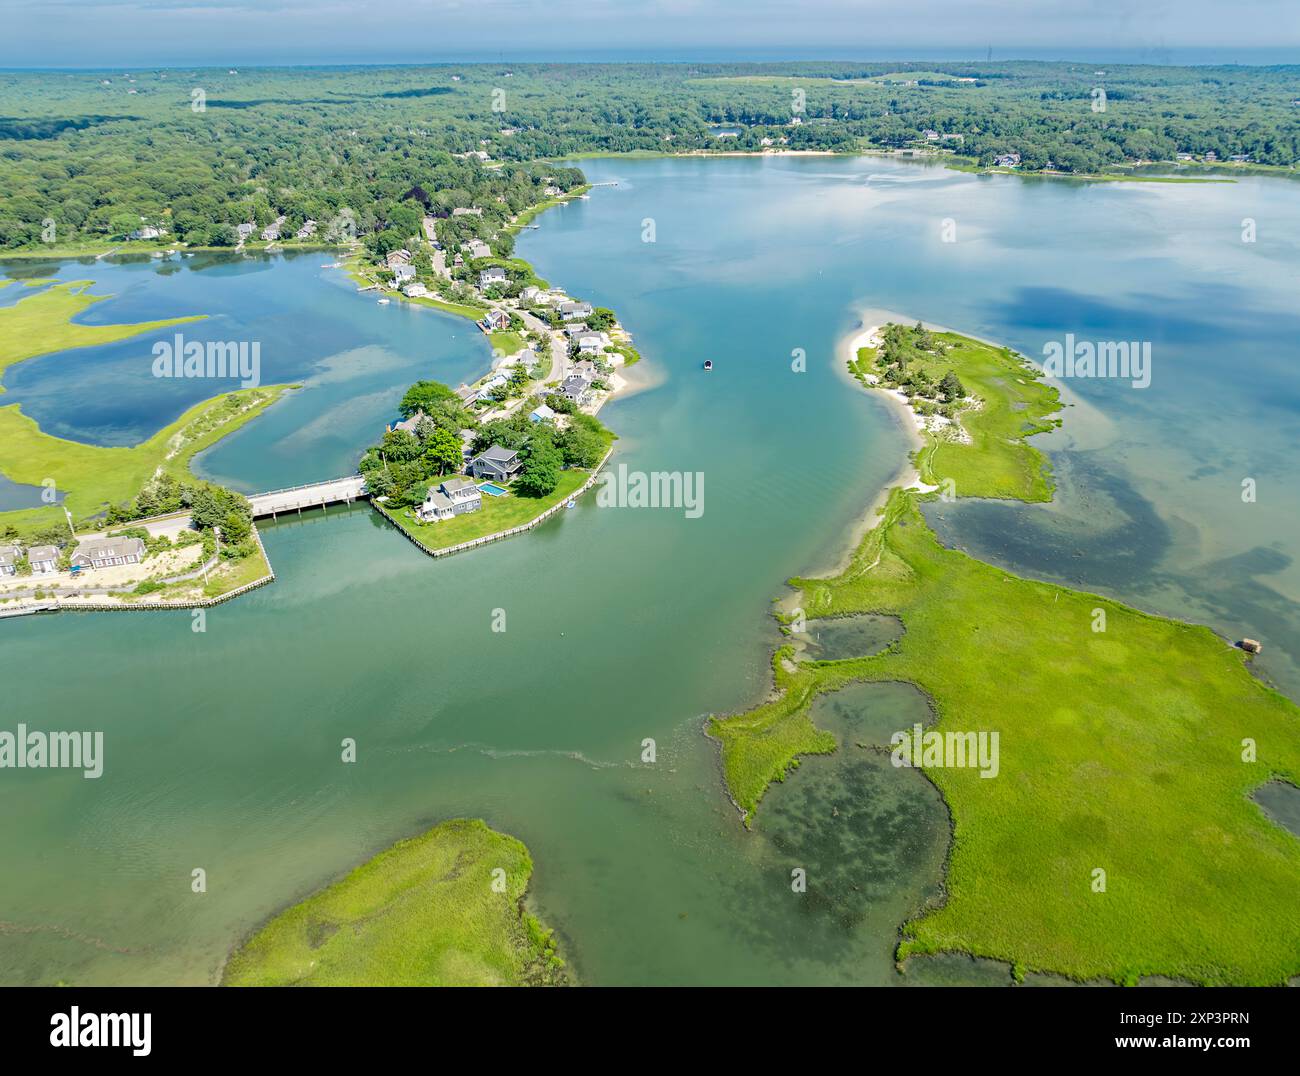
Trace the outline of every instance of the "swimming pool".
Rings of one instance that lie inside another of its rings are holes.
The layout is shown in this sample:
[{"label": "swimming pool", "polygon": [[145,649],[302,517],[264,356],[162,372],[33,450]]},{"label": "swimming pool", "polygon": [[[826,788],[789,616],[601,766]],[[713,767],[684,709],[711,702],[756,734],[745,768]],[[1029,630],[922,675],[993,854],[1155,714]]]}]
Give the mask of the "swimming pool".
[{"label": "swimming pool", "polygon": [[492,496],[502,496],[507,494],[508,490],[490,482],[486,482],[478,486],[479,490]]}]

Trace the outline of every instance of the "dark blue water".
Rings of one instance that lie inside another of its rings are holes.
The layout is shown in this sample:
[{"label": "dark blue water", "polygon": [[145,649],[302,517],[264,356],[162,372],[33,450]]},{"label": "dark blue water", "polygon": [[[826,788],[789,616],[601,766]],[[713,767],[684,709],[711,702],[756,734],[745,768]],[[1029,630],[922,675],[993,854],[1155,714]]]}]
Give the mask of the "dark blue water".
[{"label": "dark blue water", "polygon": [[[104,446],[140,443],[195,404],[239,385],[229,380],[154,377],[153,345],[181,334],[185,340],[259,343],[262,384],[299,383],[303,387],[259,420],[256,430],[243,430],[207,453],[198,465],[200,472],[244,489],[269,488],[349,473],[363,449],[381,435],[407,383],[429,376],[456,384],[481,373],[485,362],[481,336],[468,322],[434,310],[362,299],[342,272],[321,267],[333,258],[317,253],[265,258],[211,255],[43,266],[39,276],[63,280],[94,279],[93,294],[112,296],[76,318],[88,324],[136,322],[204,314],[204,320],[145,333],[118,343],[43,356],[12,367],[6,374],[4,404],[18,403],[47,433]],[[15,283],[0,291],[0,299],[32,292]]]}]

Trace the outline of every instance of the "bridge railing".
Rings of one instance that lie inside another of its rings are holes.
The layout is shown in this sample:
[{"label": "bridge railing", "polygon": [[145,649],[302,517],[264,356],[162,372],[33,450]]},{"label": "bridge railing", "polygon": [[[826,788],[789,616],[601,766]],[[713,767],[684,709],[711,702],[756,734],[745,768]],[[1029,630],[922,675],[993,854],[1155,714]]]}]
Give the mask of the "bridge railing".
[{"label": "bridge railing", "polygon": [[332,479],[246,495],[246,499],[251,500],[284,494],[329,487],[345,483],[360,482],[359,490],[363,492],[365,487],[364,478],[359,474]]}]

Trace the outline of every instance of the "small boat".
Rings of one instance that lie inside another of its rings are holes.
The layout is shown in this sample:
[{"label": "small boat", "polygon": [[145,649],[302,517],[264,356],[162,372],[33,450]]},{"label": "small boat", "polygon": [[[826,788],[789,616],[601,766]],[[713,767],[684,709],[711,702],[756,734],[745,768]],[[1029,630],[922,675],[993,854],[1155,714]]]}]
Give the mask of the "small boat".
[{"label": "small boat", "polygon": [[377,301],[379,305],[387,305],[392,301],[388,298],[381,298]]},{"label": "small boat", "polygon": [[566,506],[568,509],[572,509],[576,507],[576,500],[571,498],[567,502]]},{"label": "small boat", "polygon": [[703,365],[703,369],[706,371],[712,371],[713,367],[712,360],[706,360]]}]

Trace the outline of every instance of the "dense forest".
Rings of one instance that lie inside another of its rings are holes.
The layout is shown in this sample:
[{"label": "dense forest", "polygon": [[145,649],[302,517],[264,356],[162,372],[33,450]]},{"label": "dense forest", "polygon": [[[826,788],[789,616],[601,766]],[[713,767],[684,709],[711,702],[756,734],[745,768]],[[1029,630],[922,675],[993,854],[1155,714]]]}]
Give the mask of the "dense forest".
[{"label": "dense forest", "polygon": [[1180,154],[1248,157],[1252,163],[1292,168],[1300,159],[1300,67],[1097,67],[1080,63],[820,64],[596,65],[447,65],[411,67],[0,73],[0,249],[119,240],[143,228],[161,228],[169,239],[197,246],[233,245],[240,222],[263,227],[284,216],[281,234],[291,238],[308,220],[318,222],[320,239],[342,226],[362,236],[410,224],[386,219],[412,185],[420,184],[437,216],[457,206],[477,205],[502,218],[540,200],[545,186],[570,187],[582,178],[574,169],[558,184],[547,160],[593,152],[795,149],[857,150],[933,146],[986,166],[1004,154],[1020,154],[1020,168],[1092,173],[1142,161],[1170,161]]}]

